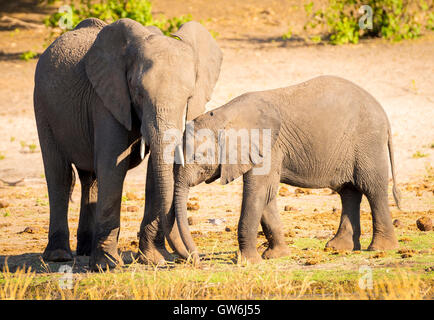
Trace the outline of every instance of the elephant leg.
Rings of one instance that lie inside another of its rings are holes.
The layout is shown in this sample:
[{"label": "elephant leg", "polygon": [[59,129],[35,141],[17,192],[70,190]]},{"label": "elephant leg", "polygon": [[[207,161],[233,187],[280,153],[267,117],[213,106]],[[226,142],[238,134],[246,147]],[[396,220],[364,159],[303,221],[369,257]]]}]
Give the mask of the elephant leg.
[{"label": "elephant leg", "polygon": [[48,242],[43,254],[43,260],[50,261],[60,262],[72,260],[73,258],[69,242],[69,236],[68,219],[67,221],[69,199],[73,177],[72,167],[70,163],[58,148],[51,131],[50,127],[41,125],[37,127],[41,144],[41,148],[47,184],[50,210],[50,216]]},{"label": "elephant leg", "polygon": [[80,211],[80,215],[77,236],[77,248],[76,253],[80,256],[90,256],[91,252],[94,229],[94,221],[96,209],[98,187],[95,174],[92,172],[77,170],[80,178],[82,189]]},{"label": "elephant leg", "polygon": [[254,176],[251,171],[243,175],[243,195],[240,220],[238,226],[238,238],[241,257],[241,261],[247,261],[252,263],[256,263],[262,260],[261,256],[258,254],[256,246],[257,240],[257,233],[266,202],[266,195],[267,189],[264,185],[263,179],[258,179],[258,176]]},{"label": "elephant leg", "polygon": [[90,266],[92,270],[104,269],[108,266],[110,268],[123,264],[117,248],[120,229],[120,214],[122,194],[123,184],[127,169],[124,165],[117,166],[109,166],[98,163],[97,175],[98,187],[98,201],[96,206],[95,225],[92,246],[92,251],[90,259]]},{"label": "elephant leg", "polygon": [[142,263],[161,264],[167,261],[173,261],[173,257],[167,250],[165,246],[165,238],[161,222],[158,216],[155,206],[157,206],[156,200],[157,198],[154,181],[154,171],[152,163],[149,158],[147,170],[144,217],[140,226],[139,249],[137,256],[138,261]]},{"label": "elephant leg", "polygon": [[338,250],[360,250],[360,235],[361,231],[360,226],[360,204],[362,196],[362,193],[356,189],[351,185],[343,187],[339,192],[341,199],[342,207],[342,211],[340,223],[337,233],[331,240],[327,242],[326,247]]},{"label": "elephant leg", "polygon": [[371,243],[367,249],[373,251],[376,250],[388,250],[397,249],[399,245],[395,235],[388,204],[387,183],[385,183],[382,189],[376,192],[367,193],[366,195],[370,205],[373,223],[373,238]]},{"label": "elephant leg", "polygon": [[96,177],[98,185],[96,211],[94,222],[95,224],[93,237],[91,254],[89,263],[92,270],[96,270],[115,267],[117,265],[122,265],[123,262],[118,252],[118,240],[120,229],[120,214],[123,185],[125,177],[129,167],[130,155],[119,160],[121,155],[129,146],[128,137],[128,133],[121,124],[112,117],[104,107],[100,107],[96,112],[95,136],[95,159]]},{"label": "elephant leg", "polygon": [[276,258],[289,255],[289,251],[288,247],[285,242],[283,233],[282,222],[280,218],[279,213],[277,209],[276,198],[274,197],[272,201],[265,207],[264,212],[261,219],[261,225],[265,235],[268,241],[268,247],[261,256],[266,259]]},{"label": "elephant leg", "polygon": [[[399,247],[394,231],[391,214],[390,213],[388,203],[388,182],[389,156],[387,151],[382,148],[379,150],[373,150],[371,154],[376,154],[376,159],[371,161],[376,164],[365,168],[359,168],[360,174],[359,188],[367,198],[370,205],[373,225],[373,236],[372,241],[367,250],[388,250],[395,249]],[[364,163],[370,163],[368,158]]]}]

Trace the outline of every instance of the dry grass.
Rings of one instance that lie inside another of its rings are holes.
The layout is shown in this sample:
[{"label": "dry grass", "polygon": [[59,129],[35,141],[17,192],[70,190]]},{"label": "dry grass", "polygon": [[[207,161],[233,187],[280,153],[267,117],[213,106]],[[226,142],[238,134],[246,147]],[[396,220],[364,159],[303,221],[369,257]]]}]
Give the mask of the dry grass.
[{"label": "dry grass", "polygon": [[[43,187],[5,187],[1,189],[4,201],[8,202],[7,208],[0,209],[0,270],[0,299],[185,299],[423,299],[433,299],[434,231],[422,232],[416,228],[416,220],[422,216],[432,216],[434,176],[432,167],[427,167],[427,173],[423,179],[401,185],[404,203],[408,209],[402,212],[391,206],[392,216],[400,221],[400,226],[394,229],[400,244],[400,249],[376,253],[363,250],[356,252],[336,252],[324,251],[325,243],[337,229],[340,219],[338,197],[327,190],[311,190],[307,193],[295,192],[296,188],[288,187],[288,192],[278,196],[279,208],[283,209],[288,203],[292,209],[281,213],[290,255],[284,258],[269,260],[257,265],[235,265],[238,246],[236,227],[239,208],[222,204],[213,207],[215,194],[202,189],[193,194],[191,200],[200,203],[200,210],[191,214],[199,222],[192,226],[194,238],[203,256],[203,268],[195,269],[188,264],[178,263],[164,267],[155,268],[132,262],[128,255],[137,251],[136,231],[142,217],[142,212],[122,212],[123,231],[120,241],[120,249],[127,261],[125,267],[102,273],[87,273],[88,258],[77,256],[72,264],[74,271],[71,289],[62,289],[58,270],[61,264],[40,262],[40,254],[45,247],[48,234],[48,205]],[[367,248],[372,236],[372,220],[367,202],[362,202],[361,222],[363,231],[361,239],[362,249]],[[362,290],[359,286],[361,275],[358,268],[364,266],[371,268],[373,281],[371,289]],[[78,198],[71,206],[70,222],[72,226],[71,247],[76,247],[75,241],[79,210]],[[142,206],[143,196],[135,196],[130,190],[122,206]],[[206,222],[208,218],[218,216],[227,219],[226,225],[212,226]],[[263,252],[266,239],[262,233],[258,233],[258,251]],[[223,188],[219,191],[226,196],[227,190]],[[9,209],[10,216],[4,216]]]},{"label": "dry grass", "polygon": [[133,263],[129,267],[96,274],[94,273],[74,274],[72,289],[62,289],[60,285],[60,274],[36,274],[29,268],[18,269],[15,273],[11,273],[6,266],[0,276],[0,299],[18,300],[23,299],[51,299],[74,300],[79,299],[102,300],[135,299],[142,300],[169,299],[205,300],[222,299],[285,299],[433,299],[433,279],[421,279],[418,275],[408,271],[400,271],[392,277],[375,277],[372,288],[364,290],[360,289],[357,276],[344,281],[315,281],[308,275],[301,277],[290,271],[267,265],[242,266],[232,265],[216,268],[195,269],[191,266],[185,264],[163,269],[146,267]]}]

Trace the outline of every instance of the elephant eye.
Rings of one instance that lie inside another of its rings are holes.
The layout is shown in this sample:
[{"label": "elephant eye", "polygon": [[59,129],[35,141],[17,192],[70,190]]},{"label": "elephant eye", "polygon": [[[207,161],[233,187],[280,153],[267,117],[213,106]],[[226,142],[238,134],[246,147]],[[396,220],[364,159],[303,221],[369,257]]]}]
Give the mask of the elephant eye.
[{"label": "elephant eye", "polygon": [[210,116],[213,116],[215,114],[212,112],[210,112]]}]

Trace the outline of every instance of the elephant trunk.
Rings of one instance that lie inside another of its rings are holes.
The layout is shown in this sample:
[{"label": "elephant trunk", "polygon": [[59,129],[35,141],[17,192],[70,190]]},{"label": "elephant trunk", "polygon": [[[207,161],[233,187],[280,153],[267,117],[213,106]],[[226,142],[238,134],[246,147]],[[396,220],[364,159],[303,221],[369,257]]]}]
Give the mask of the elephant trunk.
[{"label": "elephant trunk", "polygon": [[175,216],[173,206],[174,184],[173,167],[173,163],[166,163],[166,162],[163,156],[163,152],[159,152],[160,150],[155,151],[155,147],[151,153],[150,161],[152,161],[154,174],[156,195],[160,198],[158,202],[161,206],[153,209],[158,211],[158,215],[161,221],[161,224],[163,228],[164,234],[171,248],[184,258],[188,257],[188,254],[181,238],[178,232],[175,221]]},{"label": "elephant trunk", "polygon": [[175,195],[174,199],[176,220],[177,222],[180,235],[187,249],[189,255],[193,260],[194,265],[198,265],[200,261],[199,255],[195,244],[190,232],[188,224],[187,211],[187,203],[189,191],[189,187],[184,184],[177,182],[175,185]]}]

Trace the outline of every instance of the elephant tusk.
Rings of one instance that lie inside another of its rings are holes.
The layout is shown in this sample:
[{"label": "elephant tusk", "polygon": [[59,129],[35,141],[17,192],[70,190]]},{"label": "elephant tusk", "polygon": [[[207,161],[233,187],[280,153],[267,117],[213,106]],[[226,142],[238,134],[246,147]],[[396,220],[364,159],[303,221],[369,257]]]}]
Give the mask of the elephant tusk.
[{"label": "elephant tusk", "polygon": [[182,164],[183,168],[185,165],[183,149],[183,145],[182,144],[178,144],[175,148],[175,162],[178,164]]},{"label": "elephant tusk", "polygon": [[141,159],[143,160],[145,155],[145,148],[146,142],[145,144],[145,139],[142,137],[141,139],[140,152]]}]

